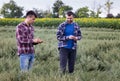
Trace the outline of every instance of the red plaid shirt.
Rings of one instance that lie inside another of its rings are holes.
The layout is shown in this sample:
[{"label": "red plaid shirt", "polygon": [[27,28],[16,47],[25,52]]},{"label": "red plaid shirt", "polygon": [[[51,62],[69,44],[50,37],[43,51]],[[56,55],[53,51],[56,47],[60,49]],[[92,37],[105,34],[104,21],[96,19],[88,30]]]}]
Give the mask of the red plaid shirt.
[{"label": "red plaid shirt", "polygon": [[34,54],[34,50],[33,43],[34,34],[32,33],[34,33],[34,29],[32,25],[30,26],[29,26],[24,22],[20,23],[16,28],[16,35],[17,45],[18,51],[18,55],[23,54]]}]

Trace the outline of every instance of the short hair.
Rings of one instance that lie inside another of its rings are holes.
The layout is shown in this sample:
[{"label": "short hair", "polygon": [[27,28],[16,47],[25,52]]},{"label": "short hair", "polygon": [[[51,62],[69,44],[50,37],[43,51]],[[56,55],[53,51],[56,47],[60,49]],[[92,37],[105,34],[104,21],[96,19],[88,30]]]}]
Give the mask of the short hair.
[{"label": "short hair", "polygon": [[74,17],[74,13],[71,11],[69,11],[65,14],[68,16],[69,16],[73,15]]},{"label": "short hair", "polygon": [[37,19],[37,16],[35,12],[31,10],[26,13],[26,17],[29,16],[34,15]]}]

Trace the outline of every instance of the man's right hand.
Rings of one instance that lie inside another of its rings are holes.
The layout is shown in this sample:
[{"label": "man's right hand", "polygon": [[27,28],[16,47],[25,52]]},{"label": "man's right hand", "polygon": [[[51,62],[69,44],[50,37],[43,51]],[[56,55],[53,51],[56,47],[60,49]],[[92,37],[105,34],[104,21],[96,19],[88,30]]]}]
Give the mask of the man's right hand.
[{"label": "man's right hand", "polygon": [[69,39],[73,39],[74,37],[75,36],[71,35],[70,34]]},{"label": "man's right hand", "polygon": [[36,41],[38,41],[37,37],[36,39],[33,39],[33,43],[39,43]]},{"label": "man's right hand", "polygon": [[69,39],[73,39],[73,40],[77,41],[77,37],[76,37],[72,35],[71,36],[70,34]]},{"label": "man's right hand", "polygon": [[38,43],[43,43],[43,40],[42,40],[38,38]]},{"label": "man's right hand", "polygon": [[42,43],[44,41],[40,40],[42,39],[37,38],[33,39],[33,42],[36,43]]}]

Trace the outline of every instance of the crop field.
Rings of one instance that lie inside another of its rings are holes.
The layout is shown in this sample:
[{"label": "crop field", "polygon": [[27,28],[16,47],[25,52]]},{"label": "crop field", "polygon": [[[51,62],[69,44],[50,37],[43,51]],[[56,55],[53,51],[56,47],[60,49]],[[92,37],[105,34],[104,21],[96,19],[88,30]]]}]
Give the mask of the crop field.
[{"label": "crop field", "polygon": [[[84,28],[88,27],[86,28],[90,27],[103,28],[117,29],[120,29],[120,19],[118,18],[119,19],[115,18],[75,18],[74,21],[78,23],[81,27],[86,27]],[[66,18],[37,18],[34,24],[34,26],[39,26],[45,28],[55,28],[61,23],[66,20],[64,19]],[[15,26],[19,24],[20,22],[24,20],[24,18],[1,18],[0,21],[0,26]]]},{"label": "crop field", "polygon": [[43,41],[44,39],[44,43],[35,46],[35,52],[36,50],[35,57],[35,61],[32,69],[30,72],[23,74],[20,72],[19,63],[19,58],[17,55],[16,50],[17,52],[15,33],[15,26],[1,26],[0,29],[0,81],[120,81],[120,31],[119,29],[115,30],[116,29],[98,28],[81,28],[82,34],[82,39],[78,42],[77,57],[75,67],[75,71],[73,74],[65,73],[67,74],[61,76],[59,72],[59,56],[57,48],[57,43],[56,34],[57,28],[52,29],[45,28],[35,27],[35,37],[40,37]]}]

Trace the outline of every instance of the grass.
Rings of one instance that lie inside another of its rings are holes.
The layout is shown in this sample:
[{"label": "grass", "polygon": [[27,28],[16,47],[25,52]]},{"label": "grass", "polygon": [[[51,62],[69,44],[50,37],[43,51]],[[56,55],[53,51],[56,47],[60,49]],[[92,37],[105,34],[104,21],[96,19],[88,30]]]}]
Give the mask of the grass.
[{"label": "grass", "polygon": [[57,48],[56,31],[56,29],[42,29],[38,27],[35,28],[35,37],[39,37],[44,40],[44,43],[39,45],[35,46],[36,53],[35,54],[35,60],[34,65],[32,69],[29,73],[23,74],[20,73],[19,64],[19,58],[16,53],[17,47],[16,49],[15,31],[15,27],[0,27],[0,75],[0,81],[120,81],[120,30],[107,29],[101,28],[83,28],[81,29],[83,37],[81,41],[78,42],[78,46],[77,57],[75,68],[75,73],[71,74],[67,74],[63,76],[60,76],[59,71],[59,56]]}]

